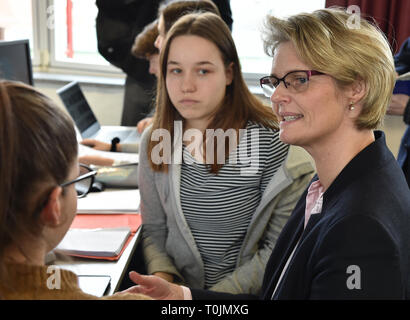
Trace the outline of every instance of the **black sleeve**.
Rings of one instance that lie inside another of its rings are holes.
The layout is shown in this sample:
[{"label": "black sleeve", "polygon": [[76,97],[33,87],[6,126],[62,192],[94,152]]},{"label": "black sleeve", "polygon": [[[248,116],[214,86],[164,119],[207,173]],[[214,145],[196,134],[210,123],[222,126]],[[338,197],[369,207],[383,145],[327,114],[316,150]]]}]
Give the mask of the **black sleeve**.
[{"label": "black sleeve", "polygon": [[232,13],[230,4],[230,0],[212,0],[218,8],[222,18],[228,26],[231,31],[232,29],[233,21],[232,17]]},{"label": "black sleeve", "polygon": [[121,69],[128,75],[137,80],[143,81],[150,77],[148,70],[150,64],[144,59],[139,59],[131,54],[131,49],[135,38],[143,29],[148,24],[156,19],[159,4],[159,0],[151,0],[147,1],[135,0],[96,0],[96,5],[98,9],[98,13],[96,19],[96,28],[98,48],[99,53],[109,62],[115,66]]}]

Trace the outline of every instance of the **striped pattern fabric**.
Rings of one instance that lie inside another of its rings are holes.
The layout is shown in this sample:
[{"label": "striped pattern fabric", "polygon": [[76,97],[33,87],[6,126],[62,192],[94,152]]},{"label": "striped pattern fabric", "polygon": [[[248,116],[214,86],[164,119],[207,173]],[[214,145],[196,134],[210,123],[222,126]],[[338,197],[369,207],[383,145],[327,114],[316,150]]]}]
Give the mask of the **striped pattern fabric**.
[{"label": "striped pattern fabric", "polygon": [[[180,199],[183,213],[192,233],[204,263],[205,275],[205,287],[209,288],[235,269],[238,255],[248,227],[254,213],[261,200],[264,190],[275,173],[285,159],[288,150],[288,146],[279,141],[279,133],[255,123],[248,122],[244,135],[240,138],[240,142],[234,152],[243,154],[237,158],[237,163],[226,162],[217,175],[211,174],[207,165],[196,161],[184,146],[183,151],[183,160],[181,172]],[[251,166],[252,170],[247,171]]]}]

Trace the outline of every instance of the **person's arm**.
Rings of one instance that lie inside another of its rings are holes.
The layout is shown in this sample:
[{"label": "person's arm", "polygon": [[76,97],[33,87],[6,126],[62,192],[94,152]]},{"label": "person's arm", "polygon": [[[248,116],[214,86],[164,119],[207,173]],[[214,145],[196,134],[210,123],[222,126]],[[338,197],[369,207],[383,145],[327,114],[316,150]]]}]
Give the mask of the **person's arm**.
[{"label": "person's arm", "polygon": [[[110,151],[111,149],[111,144],[94,139],[85,139],[80,142],[83,145],[87,146],[96,150],[105,151]],[[139,149],[139,144],[137,143],[119,143],[117,144],[116,145],[116,152],[138,153]]]},{"label": "person's arm", "polygon": [[261,239],[261,245],[252,258],[252,259],[238,268],[232,273],[214,285],[211,289],[215,291],[237,293],[246,292],[259,293],[263,279],[266,265],[275,244],[283,227],[286,223],[300,197],[303,193],[312,177],[313,169],[311,171],[302,173],[293,180],[292,184],[280,192],[274,199],[268,208],[272,213],[269,223]]},{"label": "person's arm", "polygon": [[156,187],[154,173],[150,166],[147,153],[147,149],[150,133],[148,129],[143,135],[141,139],[141,144],[139,162],[138,182],[140,193],[140,210],[143,224],[142,231],[142,241],[144,257],[148,273],[157,275],[169,281],[174,281],[174,278],[182,278],[175,266],[172,260],[167,253],[165,247],[168,231],[166,220],[166,214],[163,209],[158,191]]},{"label": "person's arm", "polygon": [[85,156],[80,156],[78,160],[79,160],[80,163],[88,165],[105,166],[111,166],[113,165],[115,160],[111,158],[102,157],[97,155],[83,155]]},{"label": "person's arm", "polygon": [[401,278],[402,273],[400,259],[400,254],[391,233],[378,221],[369,215],[354,215],[346,217],[333,224],[326,233],[318,245],[314,257],[315,264],[311,273],[313,277],[311,282],[310,299],[401,299],[406,289],[406,279]]},{"label": "person's arm", "polygon": [[[80,144],[81,144],[94,149],[96,150],[105,151],[110,151],[111,145],[111,144],[94,139],[85,139],[80,142]],[[117,146],[118,148],[118,145]]]},{"label": "person's arm", "polygon": [[129,274],[130,279],[137,285],[120,292],[123,294],[127,293],[138,294],[143,294],[148,296],[156,300],[184,300],[185,296],[184,293],[184,289],[179,285],[171,283],[157,276],[149,275],[142,275],[132,270]]},{"label": "person's arm", "polygon": [[391,101],[387,109],[387,114],[394,115],[399,115],[399,116],[403,115],[403,119],[405,123],[409,124],[410,122],[410,96],[409,96],[405,94],[393,94],[392,97]]},{"label": "person's arm", "polygon": [[221,293],[204,290],[192,289],[168,282],[156,276],[152,276],[142,275],[132,270],[129,275],[130,279],[137,285],[132,287],[131,287],[126,290],[121,292],[121,294],[131,293],[136,294],[143,294],[157,300],[205,300],[253,300],[258,299],[258,296],[250,295],[235,295],[227,293]]}]

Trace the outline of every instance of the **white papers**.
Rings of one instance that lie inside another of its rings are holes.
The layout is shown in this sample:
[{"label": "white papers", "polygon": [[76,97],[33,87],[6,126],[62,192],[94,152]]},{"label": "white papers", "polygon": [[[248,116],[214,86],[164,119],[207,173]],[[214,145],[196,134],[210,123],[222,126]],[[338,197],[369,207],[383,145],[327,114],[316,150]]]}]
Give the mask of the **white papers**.
[{"label": "white papers", "polygon": [[101,192],[95,192],[89,193],[86,197],[78,199],[77,210],[78,213],[123,213],[138,212],[139,209],[140,199],[139,189],[107,189]]},{"label": "white papers", "polygon": [[119,254],[130,234],[130,229],[125,227],[123,228],[109,228],[87,229],[70,229],[57,247],[56,250],[67,254],[104,257],[113,257],[119,255]]}]

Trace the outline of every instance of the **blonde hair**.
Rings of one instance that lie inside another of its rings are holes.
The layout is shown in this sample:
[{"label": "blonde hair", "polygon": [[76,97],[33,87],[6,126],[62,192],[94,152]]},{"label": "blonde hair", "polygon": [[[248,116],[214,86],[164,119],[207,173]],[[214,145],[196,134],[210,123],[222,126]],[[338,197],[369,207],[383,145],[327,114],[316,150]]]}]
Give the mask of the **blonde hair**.
[{"label": "blonde hair", "polygon": [[354,26],[350,23],[352,16],[340,8],[333,7],[319,10],[309,13],[298,14],[283,20],[269,15],[265,23],[266,29],[264,40],[265,52],[272,57],[278,45],[283,42],[291,41],[295,47],[298,54],[304,62],[314,69],[329,75],[333,77],[340,88],[352,84],[358,80],[362,80],[366,87],[366,93],[362,100],[362,110],[355,123],[358,129],[375,129],[381,125],[387,107],[390,101],[395,81],[395,72],[392,52],[384,34],[374,25],[362,18]]}]

